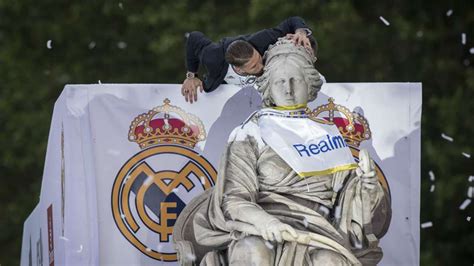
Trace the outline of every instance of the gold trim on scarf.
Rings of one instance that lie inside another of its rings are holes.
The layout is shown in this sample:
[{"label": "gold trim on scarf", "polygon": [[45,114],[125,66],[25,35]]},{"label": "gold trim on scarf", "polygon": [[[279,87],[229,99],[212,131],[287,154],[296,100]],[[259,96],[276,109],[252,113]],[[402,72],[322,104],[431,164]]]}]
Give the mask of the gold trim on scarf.
[{"label": "gold trim on scarf", "polygon": [[297,174],[301,177],[304,177],[315,176],[332,174],[339,171],[350,170],[357,168],[358,165],[355,163],[352,164],[344,165],[320,171],[304,172],[299,173]]},{"label": "gold trim on scarf", "polygon": [[272,109],[279,110],[293,110],[297,109],[306,108],[307,106],[307,104],[299,104],[297,105],[283,106],[279,106],[271,107]]}]

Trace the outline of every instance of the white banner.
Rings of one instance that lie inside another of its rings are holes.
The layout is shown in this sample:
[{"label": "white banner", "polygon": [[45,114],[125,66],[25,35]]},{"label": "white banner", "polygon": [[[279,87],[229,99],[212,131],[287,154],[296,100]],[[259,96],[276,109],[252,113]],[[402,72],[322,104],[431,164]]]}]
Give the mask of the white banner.
[{"label": "white banner", "polygon": [[[50,264],[48,236],[54,241],[53,260],[59,265],[177,265],[172,239],[173,226],[182,209],[195,197],[215,184],[219,159],[231,131],[259,108],[260,97],[254,89],[224,85],[211,94],[199,94],[195,104],[186,103],[177,84],[95,84],[91,85],[67,85],[56,104],[49,141],[40,203],[25,224],[21,265],[38,265],[39,259],[31,259],[38,248],[30,248],[30,241],[42,241],[43,264]],[[384,255],[381,265],[419,265],[419,224],[421,84],[407,83],[342,83],[338,84],[325,84],[317,100],[308,106],[324,118],[326,109],[316,108],[335,105],[360,114],[368,124],[356,123],[358,130],[370,130],[370,138],[363,138],[355,147],[367,149],[377,165],[379,177],[390,192],[392,205],[392,219],[387,234],[380,240]]]}]

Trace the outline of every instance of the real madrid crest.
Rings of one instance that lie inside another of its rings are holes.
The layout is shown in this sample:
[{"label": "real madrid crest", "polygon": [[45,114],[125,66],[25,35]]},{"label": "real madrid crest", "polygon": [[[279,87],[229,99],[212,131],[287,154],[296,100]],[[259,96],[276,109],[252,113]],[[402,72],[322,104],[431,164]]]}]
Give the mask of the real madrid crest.
[{"label": "real madrid crest", "polygon": [[118,172],[113,185],[111,201],[113,217],[118,228],[123,236],[136,248],[146,255],[154,259],[162,261],[177,261],[177,256],[171,240],[176,219],[189,201],[204,191],[214,186],[217,176],[216,170],[206,159],[193,150],[196,143],[205,140],[206,134],[203,123],[195,116],[186,112],[178,107],[171,105],[169,100],[165,99],[164,104],[138,116],[132,121],[128,135],[129,141],[136,142],[141,150],[127,161]]}]

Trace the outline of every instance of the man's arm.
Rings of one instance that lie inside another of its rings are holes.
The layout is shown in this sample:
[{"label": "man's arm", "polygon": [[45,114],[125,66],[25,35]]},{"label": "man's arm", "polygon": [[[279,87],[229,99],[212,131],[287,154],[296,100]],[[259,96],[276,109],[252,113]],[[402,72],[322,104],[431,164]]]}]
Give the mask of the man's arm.
[{"label": "man's arm", "polygon": [[198,88],[203,93],[203,84],[201,80],[197,77],[197,73],[199,68],[200,63],[200,56],[203,49],[207,46],[212,43],[203,33],[196,31],[190,33],[187,37],[186,46],[186,70],[187,68],[186,78],[183,82],[182,89],[182,95],[185,97],[186,101],[192,103],[197,100],[197,92]]},{"label": "man's arm", "polygon": [[294,17],[290,17],[285,20],[282,22],[275,28],[273,29],[281,31],[281,35],[284,36],[287,34],[291,33],[291,34],[295,33],[297,29],[306,29],[310,30],[309,28],[301,17],[295,16]]},{"label": "man's arm", "polygon": [[[312,35],[312,31],[306,24],[304,20],[300,17],[294,16],[296,17],[290,17],[281,22],[278,26],[260,31],[248,37],[248,41],[252,43],[256,47],[258,51],[262,54],[267,50],[269,45],[274,44],[278,39],[278,38],[287,36],[294,40],[298,44],[305,44],[298,41],[304,39],[308,39],[310,44],[314,50],[317,50],[317,44]],[[298,32],[298,35],[294,34]]]},{"label": "man's arm", "polygon": [[199,58],[203,48],[213,42],[205,36],[202,32],[194,31],[188,34],[186,45],[186,65],[187,71],[194,73],[198,72],[200,62]]}]

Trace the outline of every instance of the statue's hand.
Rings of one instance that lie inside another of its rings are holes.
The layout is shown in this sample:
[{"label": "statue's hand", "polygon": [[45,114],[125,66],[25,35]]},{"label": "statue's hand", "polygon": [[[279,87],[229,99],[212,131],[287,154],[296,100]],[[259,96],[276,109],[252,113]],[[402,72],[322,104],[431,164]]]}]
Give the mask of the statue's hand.
[{"label": "statue's hand", "polygon": [[289,234],[295,239],[299,236],[298,235],[294,229],[294,228],[287,224],[281,222],[277,219],[273,219],[266,223],[261,223],[264,225],[256,225],[257,229],[259,230],[261,235],[265,240],[270,241],[276,241],[280,243],[284,241],[283,240],[282,233],[286,231]]},{"label": "statue's hand", "polygon": [[363,186],[370,189],[375,187],[375,186],[378,181],[376,174],[375,167],[375,165],[373,161],[370,157],[367,151],[367,150],[364,149],[360,151],[359,156],[359,162],[358,167],[356,170],[356,174],[361,178]]}]

